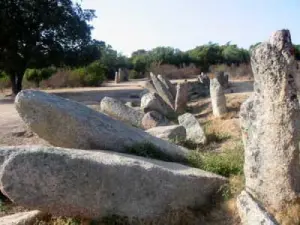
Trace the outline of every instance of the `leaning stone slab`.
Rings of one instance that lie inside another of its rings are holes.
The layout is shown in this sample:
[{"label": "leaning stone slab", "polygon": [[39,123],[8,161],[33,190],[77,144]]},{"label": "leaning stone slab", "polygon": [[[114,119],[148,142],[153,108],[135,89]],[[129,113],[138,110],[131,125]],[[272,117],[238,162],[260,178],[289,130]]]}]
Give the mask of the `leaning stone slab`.
[{"label": "leaning stone slab", "polygon": [[168,80],[165,76],[159,75],[157,77],[160,81],[167,89],[171,94],[174,99],[175,99],[176,95],[176,87],[171,83],[169,79]]},{"label": "leaning stone slab", "polygon": [[226,113],[227,113],[226,100],[222,85],[220,83],[217,78],[215,78],[210,81],[210,90],[211,100],[212,104],[213,114],[215,117],[219,117]]},{"label": "leaning stone slab", "polygon": [[43,213],[37,210],[35,210],[33,211],[23,212],[17,213],[10,215],[2,217],[0,217],[0,225],[31,225],[35,224],[36,221],[44,215]]},{"label": "leaning stone slab", "polygon": [[146,93],[141,99],[141,108],[144,112],[155,111],[159,112],[160,113],[165,116],[170,117],[175,117],[175,113],[173,109],[167,104],[164,101],[157,93]]},{"label": "leaning stone slab", "polygon": [[146,130],[146,132],[154,136],[165,140],[172,141],[185,140],[186,138],[186,131],[184,127],[179,125],[171,125],[169,126],[160,126],[156,127]]},{"label": "leaning stone slab", "polygon": [[136,110],[124,104],[119,100],[109,97],[105,97],[101,100],[100,107],[102,112],[116,119],[124,122],[128,124],[132,125],[136,127],[142,127],[141,123],[143,118],[144,114],[142,111]]},{"label": "leaning stone slab", "polygon": [[10,199],[18,205],[28,208],[38,209],[56,216],[77,216],[95,219],[113,215],[151,219],[172,211],[181,211],[205,206],[210,204],[211,196],[217,192],[221,186],[227,182],[225,178],[208,172],[174,163],[148,159],[131,155],[102,151],[91,151],[57,148],[53,147],[49,148],[38,146],[21,146],[17,147],[0,147],[1,160],[0,173],[0,183],[1,191]]},{"label": "leaning stone slab", "polygon": [[207,140],[206,136],[198,120],[190,113],[186,113],[178,117],[178,120],[179,124],[185,127],[187,136],[186,138],[194,143],[199,144],[206,144]]},{"label": "leaning stone slab", "polygon": [[280,225],[275,221],[276,220],[270,216],[251,196],[245,191],[241,191],[243,192],[237,197],[237,208],[243,225]]},{"label": "leaning stone slab", "polygon": [[253,49],[251,53],[251,65],[253,70],[255,82],[254,85],[254,92],[247,101],[242,104],[240,113],[241,121],[241,126],[245,148],[245,162],[244,169],[246,185],[246,189],[254,198],[259,200],[270,212],[280,212],[287,207],[290,202],[297,202],[299,198],[300,170],[299,158],[300,126],[300,108],[298,99],[300,76],[294,72],[295,62],[290,33],[288,30],[281,30],[273,34],[268,42],[263,43]]},{"label": "leaning stone slab", "polygon": [[157,91],[157,92],[166,103],[172,108],[174,108],[174,98],[170,92],[160,80],[152,73],[150,73],[151,78],[154,86]]},{"label": "leaning stone slab", "polygon": [[59,97],[39,91],[31,90],[23,90],[17,96],[15,100],[15,105],[19,114],[24,121],[30,128],[34,132],[54,146],[83,149],[102,149],[120,152],[126,152],[129,146],[146,142],[152,143],[163,154],[167,155],[177,161],[185,160],[189,150],[152,136],[141,130],[134,127],[129,126],[106,115],[93,110],[77,102]]},{"label": "leaning stone slab", "polygon": [[184,83],[178,83],[176,89],[175,107],[175,111],[179,114],[181,114],[185,112],[187,107],[188,99],[188,83],[186,82]]},{"label": "leaning stone slab", "polygon": [[157,92],[153,84],[152,80],[148,81],[145,81],[145,84],[144,82],[143,87],[149,91],[149,92],[153,93],[157,93]]}]

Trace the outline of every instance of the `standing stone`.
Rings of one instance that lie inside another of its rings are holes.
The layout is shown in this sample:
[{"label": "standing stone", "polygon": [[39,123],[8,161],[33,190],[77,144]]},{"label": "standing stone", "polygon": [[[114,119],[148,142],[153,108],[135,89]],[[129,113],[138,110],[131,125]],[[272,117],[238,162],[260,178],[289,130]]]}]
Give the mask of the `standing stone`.
[{"label": "standing stone", "polygon": [[219,117],[226,113],[227,111],[225,94],[224,93],[222,85],[220,83],[217,78],[215,78],[210,81],[210,90],[211,100],[212,104],[213,114],[215,117]]},{"label": "standing stone", "polygon": [[115,81],[116,85],[118,83],[120,83],[120,81],[119,77],[118,72],[115,72]]},{"label": "standing stone", "polygon": [[172,125],[168,126],[162,126],[154,127],[150,129],[146,130],[146,132],[154,136],[165,140],[172,141],[181,141],[186,139],[186,131],[184,127],[180,125]]},{"label": "standing stone", "polygon": [[159,126],[165,126],[170,124],[170,121],[163,115],[158,112],[154,111],[150,111],[145,114],[142,120],[142,127],[147,130],[148,129]]},{"label": "standing stone", "polygon": [[175,100],[170,92],[160,80],[152,73],[150,73],[151,78],[154,86],[157,92],[161,97],[170,107],[174,109],[174,100]]},{"label": "standing stone", "polygon": [[179,83],[178,82],[176,90],[177,89],[175,101],[175,111],[180,114],[184,113],[186,111],[188,100],[188,83],[186,82],[182,83]]},{"label": "standing stone", "polygon": [[164,76],[160,75],[157,76],[157,77],[160,81],[168,90],[172,95],[174,99],[176,96],[176,89],[174,85]]},{"label": "standing stone", "polygon": [[199,122],[195,117],[195,116],[190,113],[186,113],[178,117],[178,121],[180,125],[184,126],[186,130],[187,137],[186,139],[196,144],[205,144],[207,143],[207,139],[205,134]]},{"label": "standing stone", "polygon": [[37,210],[32,210],[34,211],[21,212],[6,216],[2,217],[0,217],[0,225],[31,225],[36,224],[37,220],[45,216],[45,214]]},{"label": "standing stone", "polygon": [[229,82],[228,78],[229,80],[229,77],[227,73],[226,74],[222,71],[216,73],[216,78],[224,89],[228,88],[229,83],[227,82]]},{"label": "standing stone", "polygon": [[254,92],[248,100],[242,104],[240,113],[241,121],[241,126],[245,148],[245,160],[244,171],[246,183],[246,190],[256,199],[264,205],[270,212],[275,213],[285,208],[289,207],[289,203],[295,202],[299,201],[300,183],[299,147],[300,135],[300,109],[297,97],[297,93],[300,89],[298,85],[300,80],[299,74],[293,73],[295,64],[291,39],[289,30],[282,30],[276,32],[271,36],[270,41],[261,44],[252,50],[251,55],[251,62],[255,80],[254,87]]},{"label": "standing stone", "polygon": [[78,216],[86,218],[97,219],[114,215],[131,218],[136,217],[142,219],[152,219],[173,211],[179,212],[195,208],[205,207],[210,204],[211,198],[228,180],[222,177],[209,172],[175,163],[171,163],[130,155],[99,151],[98,152],[50,147],[32,146],[28,147],[22,146],[20,147],[1,147],[0,184],[1,191],[13,202],[24,207],[38,209],[56,216],[66,216],[71,217]]},{"label": "standing stone", "polygon": [[242,191],[242,192],[237,198],[237,206],[241,221],[243,225],[279,225],[263,208],[263,207],[256,202],[246,191]]},{"label": "standing stone", "polygon": [[132,125],[136,127],[142,127],[141,122],[142,124],[142,119],[144,115],[143,111],[136,110],[124,104],[119,100],[109,97],[105,97],[101,100],[100,107],[101,111],[106,114],[116,119],[124,122],[128,124]]},{"label": "standing stone", "polygon": [[141,100],[141,108],[145,113],[151,111],[156,111],[160,113],[165,116],[173,118],[174,116],[175,118],[175,113],[173,109],[156,93],[148,93],[143,96]]},{"label": "standing stone", "polygon": [[15,103],[16,108],[20,116],[28,127],[39,136],[55,146],[70,148],[87,149],[97,149],[109,150],[119,152],[124,152],[128,151],[128,147],[145,142],[153,144],[161,154],[167,155],[176,161],[186,160],[188,154],[188,150],[184,148],[152,136],[141,130],[127,125],[110,117],[91,109],[80,103],[43,92],[34,90],[23,90],[16,96]]}]

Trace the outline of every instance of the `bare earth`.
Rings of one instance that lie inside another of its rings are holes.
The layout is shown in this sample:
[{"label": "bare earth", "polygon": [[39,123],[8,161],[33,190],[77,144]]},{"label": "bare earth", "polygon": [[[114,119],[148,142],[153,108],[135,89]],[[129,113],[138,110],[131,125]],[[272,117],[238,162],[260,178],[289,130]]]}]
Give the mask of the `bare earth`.
[{"label": "bare earth", "polygon": [[[50,90],[42,90],[54,94],[77,101],[89,106],[98,106],[102,98],[106,96],[112,97],[123,100],[125,102],[131,100],[137,100],[143,89],[142,87],[144,80],[139,80],[115,84],[111,82],[107,83],[102,87],[90,88],[70,88]],[[34,134],[26,129],[25,125],[19,116],[15,108],[11,97],[6,97],[0,93],[0,145],[15,145],[38,144],[48,145],[45,141],[39,138]],[[239,106],[249,95],[252,91],[253,85],[251,81],[231,81],[231,87],[225,92],[228,92],[227,97],[227,101],[233,112],[232,117],[234,118],[236,114],[235,111],[239,111]],[[189,104],[193,108],[193,112],[200,120],[210,116],[211,114],[210,98],[205,98]]]}]

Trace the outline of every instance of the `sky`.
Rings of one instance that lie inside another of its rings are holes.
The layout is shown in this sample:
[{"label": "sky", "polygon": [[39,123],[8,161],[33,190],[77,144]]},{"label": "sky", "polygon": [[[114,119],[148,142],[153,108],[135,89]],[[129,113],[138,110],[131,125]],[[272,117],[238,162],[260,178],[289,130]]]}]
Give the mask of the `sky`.
[{"label": "sky", "polygon": [[293,43],[300,44],[300,0],[80,0],[83,9],[95,9],[97,17],[92,23],[94,29],[92,33],[93,38],[104,41],[118,51],[128,56],[134,51],[138,49],[143,49],[148,50],[160,46],[169,46],[180,49],[184,51],[209,42],[224,44],[230,41],[240,47],[249,48],[250,45],[258,42],[267,40],[274,31],[281,29],[289,29],[291,33]]}]

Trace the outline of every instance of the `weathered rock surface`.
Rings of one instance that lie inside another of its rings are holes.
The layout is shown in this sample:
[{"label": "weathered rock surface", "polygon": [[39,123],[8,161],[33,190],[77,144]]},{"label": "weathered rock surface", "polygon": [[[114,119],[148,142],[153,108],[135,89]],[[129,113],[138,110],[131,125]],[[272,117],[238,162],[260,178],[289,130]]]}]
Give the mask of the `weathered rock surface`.
[{"label": "weathered rock surface", "polygon": [[176,161],[186,159],[188,150],[163,140],[156,138],[141,130],[124,124],[123,123],[101,113],[95,111],[77,102],[66,99],[39,91],[31,90],[23,90],[17,96],[15,100],[15,106],[20,116],[33,132],[37,133],[39,137],[43,138],[51,144],[55,146],[70,148],[89,149],[101,149],[122,152],[126,152],[129,146],[139,143],[149,142],[156,146],[162,154],[168,155]]},{"label": "weathered rock surface", "polygon": [[141,108],[144,112],[155,111],[156,111],[168,117],[174,117],[175,112],[174,111],[169,105],[165,103],[163,99],[156,93],[148,93],[143,96],[141,100]]},{"label": "weathered rock surface", "polygon": [[153,93],[157,93],[157,92],[153,84],[152,80],[148,81],[145,81],[145,82],[143,86],[143,87],[149,91],[149,92]]},{"label": "weathered rock surface", "polygon": [[160,96],[170,107],[174,109],[174,98],[170,92],[160,80],[152,73],[150,73],[151,78],[154,86],[157,92]]},{"label": "weathered rock surface", "polygon": [[224,89],[228,88],[229,84],[229,77],[227,73],[226,74],[222,71],[216,73],[216,78]]},{"label": "weathered rock surface", "polygon": [[220,83],[217,78],[215,78],[210,81],[210,92],[212,105],[213,113],[214,116],[219,117],[226,113],[227,111],[225,94],[224,93],[222,85]]},{"label": "weathered rock surface", "polygon": [[189,100],[193,100],[198,98],[201,97],[205,97],[209,96],[209,87],[208,87],[201,83],[197,81],[188,82],[188,98]]},{"label": "weathered rock surface", "polygon": [[116,99],[109,97],[104,97],[101,102],[100,105],[101,111],[106,114],[116,119],[137,127],[142,127],[142,125],[141,125],[144,114],[142,111],[136,110],[124,104],[120,101]]},{"label": "weathered rock surface", "polygon": [[91,151],[57,148],[18,146],[20,147],[0,147],[0,153],[1,157],[0,182],[1,191],[16,204],[50,213],[57,216],[78,216],[86,218],[99,218],[113,215],[151,219],[171,211],[179,211],[196,208],[210,204],[210,198],[227,180],[220,176],[208,172],[174,163],[170,163],[117,153],[100,151]]},{"label": "weathered rock surface", "polygon": [[275,221],[276,220],[270,216],[262,207],[245,191],[241,191],[243,192],[237,197],[237,206],[239,214],[241,218],[242,222],[243,225],[280,225]]},{"label": "weathered rock surface", "polygon": [[0,225],[31,225],[35,224],[36,220],[44,215],[43,214],[43,213],[37,210],[32,211],[16,213],[11,215],[0,217]]},{"label": "weathered rock surface", "polygon": [[146,132],[156,137],[166,140],[170,141],[185,140],[186,138],[186,131],[184,127],[180,125],[171,125],[169,126],[162,126],[156,127],[146,130]]},{"label": "weathered rock surface", "polygon": [[205,134],[198,120],[190,113],[186,113],[178,117],[178,123],[184,127],[185,127],[187,136],[186,139],[189,140],[194,143],[199,144],[205,144],[207,141],[207,139]]},{"label": "weathered rock surface", "polygon": [[174,99],[175,99],[176,95],[176,87],[171,83],[169,79],[168,80],[165,76],[159,75],[157,77],[160,81],[167,89],[171,94]]},{"label": "weathered rock surface", "polygon": [[186,111],[188,100],[188,83],[186,82],[184,83],[178,83],[176,89],[175,107],[175,111],[180,114],[184,113]]},{"label": "weathered rock surface", "polygon": [[259,200],[265,207],[273,211],[279,211],[287,207],[289,202],[298,201],[300,188],[299,140],[300,136],[300,109],[297,94],[299,87],[300,75],[294,73],[294,58],[290,34],[288,30],[277,31],[271,38],[270,41],[261,44],[252,50],[251,57],[251,62],[255,80],[254,87],[254,92],[250,98],[242,104],[240,113],[241,121],[241,126],[245,148],[245,162],[244,169],[246,184],[246,189],[254,198]]},{"label": "weathered rock surface", "polygon": [[142,125],[144,129],[148,129],[159,126],[166,126],[170,124],[170,121],[163,115],[155,111],[151,111],[147,113],[146,113],[143,118],[142,121]]}]

